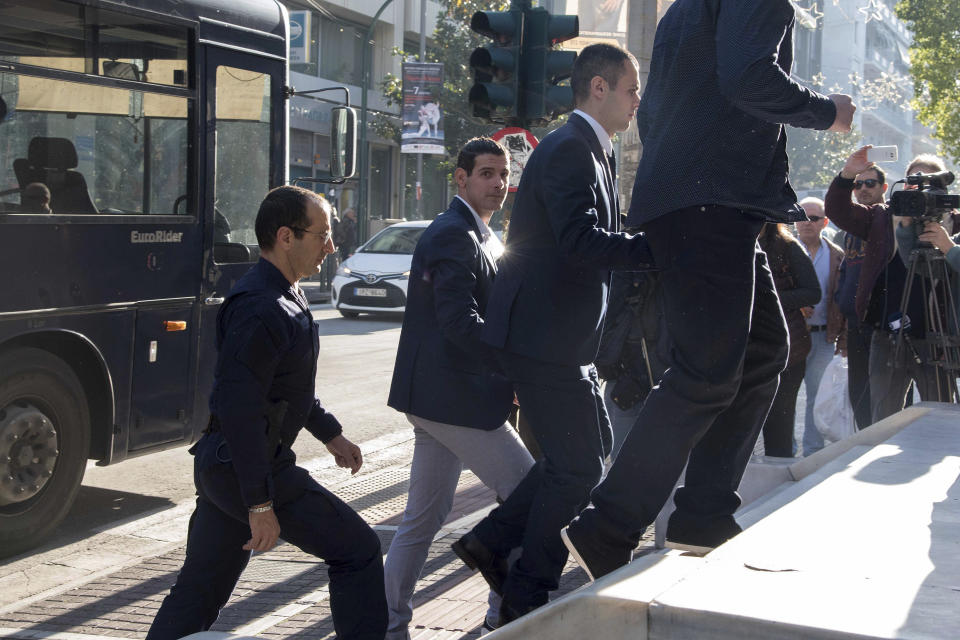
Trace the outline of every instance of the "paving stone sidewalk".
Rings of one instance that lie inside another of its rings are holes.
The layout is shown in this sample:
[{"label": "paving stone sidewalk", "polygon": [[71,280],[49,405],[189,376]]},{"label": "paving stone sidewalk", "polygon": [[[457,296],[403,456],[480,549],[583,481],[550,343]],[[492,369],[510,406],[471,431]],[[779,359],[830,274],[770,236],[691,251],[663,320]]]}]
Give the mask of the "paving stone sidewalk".
[{"label": "paving stone sidewalk", "polygon": [[[83,640],[82,636],[142,638],[181,566],[185,547],[180,547],[77,586],[11,607],[0,616],[0,638],[61,638]],[[334,638],[328,599],[326,567],[321,561],[284,542],[271,551],[254,556],[212,630],[260,636],[264,638]],[[461,479],[451,515],[433,543],[414,598],[415,609],[411,632],[413,640],[478,637],[486,608],[487,588],[482,578],[466,569],[449,546],[495,504],[494,495],[467,471]],[[412,442],[404,442],[367,457],[368,472],[348,479],[328,468],[312,470],[318,479],[354,507],[377,531],[385,553],[389,547],[405,503],[409,472],[408,460]],[[586,575],[572,563],[568,563],[555,598],[586,583]]]}]

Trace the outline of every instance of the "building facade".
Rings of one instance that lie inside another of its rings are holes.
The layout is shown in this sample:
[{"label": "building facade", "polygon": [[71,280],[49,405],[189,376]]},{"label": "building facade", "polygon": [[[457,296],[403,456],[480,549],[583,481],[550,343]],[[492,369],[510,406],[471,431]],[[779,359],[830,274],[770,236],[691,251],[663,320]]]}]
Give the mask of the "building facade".
[{"label": "building facade", "polygon": [[864,144],[898,146],[899,160],[883,166],[892,179],[900,179],[912,157],[922,153],[936,153],[936,145],[930,136],[930,131],[917,120],[909,104],[913,91],[908,54],[912,36],[905,24],[896,17],[894,10],[897,0],[798,0],[799,16],[795,39],[794,75],[799,81],[824,93],[842,92],[852,95],[858,107],[853,123]]},{"label": "building facade", "polygon": [[[317,185],[313,188],[326,194],[340,211],[357,206],[360,172],[366,172],[368,189],[367,198],[369,219],[415,217],[415,200],[416,155],[401,153],[397,141],[380,136],[374,123],[378,115],[399,126],[399,105],[389,105],[379,86],[387,74],[401,76],[401,57],[394,55],[395,48],[417,51],[420,36],[421,0],[395,0],[386,7],[373,27],[366,53],[371,66],[368,78],[368,166],[357,166],[357,176],[341,185]],[[351,105],[359,111],[363,78],[364,38],[384,0],[282,0],[289,12],[291,25],[290,84],[300,91],[345,85],[350,91]],[[321,93],[314,98],[295,95],[290,104],[290,147],[289,170],[291,179],[318,177],[329,171],[329,133],[331,108],[339,103],[342,95]],[[446,206],[445,179],[432,176],[441,188],[425,189],[424,194],[437,202],[425,202],[424,211],[440,211]],[[427,0],[426,5],[426,34],[430,37],[442,8],[439,3]]]}]

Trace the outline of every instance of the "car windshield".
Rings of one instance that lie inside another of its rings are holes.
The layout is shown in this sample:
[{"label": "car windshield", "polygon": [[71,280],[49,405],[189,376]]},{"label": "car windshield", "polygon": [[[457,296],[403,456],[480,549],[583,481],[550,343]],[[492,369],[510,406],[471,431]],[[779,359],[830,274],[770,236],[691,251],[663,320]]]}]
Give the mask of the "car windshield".
[{"label": "car windshield", "polygon": [[400,254],[412,254],[420,237],[424,231],[426,227],[393,227],[385,228],[358,251],[365,253]]}]

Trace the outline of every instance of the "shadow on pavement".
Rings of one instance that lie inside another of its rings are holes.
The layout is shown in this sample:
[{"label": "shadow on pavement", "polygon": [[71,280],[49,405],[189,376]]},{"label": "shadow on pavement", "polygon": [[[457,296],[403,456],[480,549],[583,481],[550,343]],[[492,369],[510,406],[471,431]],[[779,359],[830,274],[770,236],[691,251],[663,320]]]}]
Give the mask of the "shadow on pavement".
[{"label": "shadow on pavement", "polygon": [[64,520],[54,531],[50,538],[40,546],[30,549],[22,554],[1,560],[0,565],[28,556],[48,551],[80,541],[98,532],[97,530],[135,516],[143,516],[160,509],[172,507],[176,504],[167,498],[87,486],[81,486],[74,503]]},{"label": "shadow on pavement", "polygon": [[316,321],[321,336],[348,335],[366,335],[382,331],[398,329],[402,323],[403,314],[377,315],[361,314],[358,318],[348,319],[340,317],[326,318],[321,318]]}]

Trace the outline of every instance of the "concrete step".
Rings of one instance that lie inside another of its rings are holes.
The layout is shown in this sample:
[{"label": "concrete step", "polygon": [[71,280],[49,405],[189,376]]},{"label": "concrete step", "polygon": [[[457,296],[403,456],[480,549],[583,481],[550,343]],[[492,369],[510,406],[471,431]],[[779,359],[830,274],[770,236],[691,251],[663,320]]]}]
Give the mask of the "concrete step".
[{"label": "concrete step", "polygon": [[700,559],[667,550],[650,554],[496,632],[490,640],[537,637],[557,640],[588,637],[638,640],[779,638],[951,638],[960,631],[960,406],[935,403],[922,403],[788,467],[791,479],[776,485],[766,496],[757,499],[737,517],[747,527],[742,534]]}]

